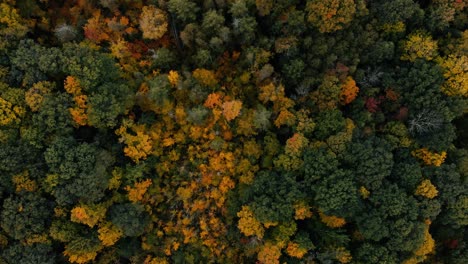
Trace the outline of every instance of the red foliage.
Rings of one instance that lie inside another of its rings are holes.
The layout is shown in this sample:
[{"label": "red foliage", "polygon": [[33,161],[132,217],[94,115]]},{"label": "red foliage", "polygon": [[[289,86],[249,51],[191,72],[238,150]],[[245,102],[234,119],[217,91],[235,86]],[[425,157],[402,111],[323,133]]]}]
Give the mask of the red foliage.
[{"label": "red foliage", "polygon": [[370,97],[366,100],[366,101],[365,105],[369,112],[374,113],[378,111],[379,109],[379,105],[381,102],[378,98]]}]

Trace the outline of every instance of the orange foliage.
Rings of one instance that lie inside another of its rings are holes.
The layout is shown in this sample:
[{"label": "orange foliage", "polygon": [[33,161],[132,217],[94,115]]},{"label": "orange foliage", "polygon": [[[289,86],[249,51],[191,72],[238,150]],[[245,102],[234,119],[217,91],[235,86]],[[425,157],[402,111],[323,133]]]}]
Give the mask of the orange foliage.
[{"label": "orange foliage", "polygon": [[258,254],[258,261],[262,264],[280,264],[279,259],[281,255],[280,247],[269,243],[266,243],[262,248]]},{"label": "orange foliage", "polygon": [[236,118],[240,113],[240,111],[242,107],[242,101],[236,100],[232,100],[234,101],[224,102],[222,106],[223,108],[223,114],[226,120],[229,121],[230,121]]},{"label": "orange foliage", "polygon": [[344,226],[346,223],[345,219],[335,216],[328,216],[319,211],[319,215],[322,222],[326,224],[328,226],[332,228],[338,228]]},{"label": "orange foliage", "polygon": [[90,40],[97,44],[103,41],[109,40],[110,38],[109,34],[105,32],[105,26],[106,26],[103,19],[101,19],[101,13],[99,9],[98,11],[94,12],[93,16],[89,19],[87,23],[83,28],[85,37]]},{"label": "orange foliage", "polygon": [[293,257],[300,259],[306,254],[308,250],[304,248],[301,248],[299,244],[293,242],[289,242],[286,249],[286,253],[290,256]]},{"label": "orange foliage", "polygon": [[357,97],[359,90],[359,89],[356,85],[356,83],[352,77],[348,76],[345,81],[341,86],[341,103],[345,105],[351,103]]},{"label": "orange foliage", "polygon": [[69,111],[71,115],[74,122],[79,126],[84,126],[88,124],[88,117],[86,113],[85,114],[85,109],[74,107],[76,108],[69,108]]},{"label": "orange foliage", "polygon": [[81,89],[80,84],[78,79],[72,76],[67,76],[64,82],[64,87],[66,92],[70,94],[75,95],[81,94]]},{"label": "orange foliage", "polygon": [[100,220],[104,218],[106,213],[106,209],[104,206],[100,205],[80,205],[82,206],[77,206],[72,209],[71,212],[71,221],[88,225],[90,227],[94,227]]},{"label": "orange foliage", "polygon": [[294,206],[295,210],[295,214],[294,219],[299,220],[304,220],[304,219],[312,217],[312,213],[309,206],[307,206],[304,202],[300,202]]},{"label": "orange foliage", "polygon": [[213,109],[213,108],[221,106],[222,102],[222,94],[218,93],[210,93],[204,103],[204,106],[208,108]]},{"label": "orange foliage", "polygon": [[135,185],[133,188],[129,186],[127,186],[126,185],[125,190],[128,191],[128,196],[130,201],[135,202],[141,201],[143,198],[143,196],[146,192],[148,188],[152,183],[152,181],[151,179],[147,179],[147,180],[140,182],[135,183]]}]

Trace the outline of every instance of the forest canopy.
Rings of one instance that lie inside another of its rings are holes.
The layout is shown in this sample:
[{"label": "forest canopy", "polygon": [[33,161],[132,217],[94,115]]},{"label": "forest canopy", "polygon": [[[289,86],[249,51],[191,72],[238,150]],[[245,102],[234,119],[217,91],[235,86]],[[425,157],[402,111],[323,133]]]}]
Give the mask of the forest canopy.
[{"label": "forest canopy", "polygon": [[75,263],[127,263],[138,264],[193,263],[325,264],[334,263],[442,263],[465,264],[468,258],[468,0],[134,0],[3,0],[0,4],[0,263],[14,264]]}]

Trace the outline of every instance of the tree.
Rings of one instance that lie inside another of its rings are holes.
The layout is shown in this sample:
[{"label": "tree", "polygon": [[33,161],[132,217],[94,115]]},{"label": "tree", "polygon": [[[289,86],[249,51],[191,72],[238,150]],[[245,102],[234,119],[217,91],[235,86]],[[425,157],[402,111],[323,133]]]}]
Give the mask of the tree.
[{"label": "tree", "polygon": [[401,60],[415,61],[416,59],[421,58],[425,59],[429,61],[434,59],[437,54],[438,46],[436,41],[432,39],[432,38],[427,32],[423,32],[419,31],[420,32],[415,32],[409,35],[402,45],[403,53],[401,56]]},{"label": "tree", "polygon": [[291,173],[286,173],[281,176],[274,172],[269,174],[266,170],[259,172],[250,188],[252,202],[248,204],[254,215],[255,219],[257,219],[262,223],[283,222],[292,219],[294,215],[294,204],[299,198],[303,197],[303,193],[301,193]]},{"label": "tree", "polygon": [[41,234],[47,231],[49,219],[52,215],[51,204],[49,201],[35,193],[31,193],[27,192],[19,196],[13,196],[4,200],[1,215],[1,222],[0,224],[3,230],[11,237],[15,239],[24,241],[31,236]]},{"label": "tree", "polygon": [[356,83],[353,78],[349,76],[350,77],[347,77],[345,82],[342,84],[341,89],[341,103],[345,105],[351,103],[357,96],[359,92],[359,88],[356,85]]},{"label": "tree", "polygon": [[340,217],[345,217],[353,215],[358,208],[358,189],[354,180],[353,180],[350,172],[338,169],[330,175],[317,183],[316,185],[312,187],[315,193],[314,200],[317,205],[325,215],[332,215]]},{"label": "tree", "polygon": [[461,96],[468,97],[468,56],[462,56],[450,55],[449,57],[442,61],[441,65],[445,71],[444,76],[446,80],[441,87],[442,92],[450,96]]},{"label": "tree", "polygon": [[348,145],[348,152],[344,156],[344,162],[349,165],[356,176],[356,181],[367,189],[372,191],[373,190],[379,189],[382,184],[383,180],[391,174],[393,166],[393,155],[387,142],[379,138],[375,138],[373,139],[369,139],[362,142],[356,142]]},{"label": "tree", "polygon": [[105,151],[87,143],[78,143],[72,139],[58,139],[46,150],[44,156],[51,173],[46,177],[46,189],[55,196],[56,200],[59,204],[74,204],[79,200],[90,203],[99,201],[104,195],[107,187],[108,175],[107,169],[113,162],[113,158]]},{"label": "tree", "polygon": [[[12,37],[21,38],[29,31],[28,27],[24,25],[24,21],[18,13],[18,10],[12,7],[6,3],[0,3],[0,24],[2,25],[0,28],[0,36],[5,37]],[[7,43],[0,42],[0,47],[4,46]]]},{"label": "tree", "polygon": [[8,263],[38,263],[51,264],[56,263],[57,257],[52,247],[48,244],[44,244],[24,245],[20,243],[14,243],[3,250],[0,256]]},{"label": "tree", "polygon": [[153,39],[155,40],[160,38],[167,32],[168,24],[167,20],[167,16],[164,11],[151,5],[149,6],[144,6],[141,13],[139,21],[140,27],[143,33],[143,38],[149,39]]},{"label": "tree", "polygon": [[129,203],[123,203],[121,204],[116,204],[110,207],[108,216],[113,225],[122,230],[124,236],[137,237],[141,235],[145,230],[149,222],[150,218],[148,214],[144,209],[144,208],[141,204]]},{"label": "tree", "polygon": [[306,10],[308,11],[308,15],[307,20],[314,26],[318,28],[321,33],[329,33],[334,31],[343,29],[346,25],[350,23],[353,18],[356,11],[356,5],[354,0],[328,0],[324,1],[312,0],[307,3]]},{"label": "tree", "polygon": [[196,19],[197,13],[199,9],[196,4],[192,2],[189,0],[171,0],[169,1],[168,2],[168,8],[169,12],[175,15],[177,19],[178,19],[184,23],[188,23]]}]

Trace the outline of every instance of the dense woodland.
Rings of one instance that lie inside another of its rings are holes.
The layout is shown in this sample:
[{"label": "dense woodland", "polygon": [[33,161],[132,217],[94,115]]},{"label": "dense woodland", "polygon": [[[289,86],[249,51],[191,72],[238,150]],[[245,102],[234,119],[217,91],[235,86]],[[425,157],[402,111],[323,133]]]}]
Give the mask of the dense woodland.
[{"label": "dense woodland", "polygon": [[342,263],[385,264],[444,263],[463,264],[468,262],[468,0],[152,0],[0,0],[0,264],[90,263],[109,264],[119,263],[152,264],[161,263]]}]

